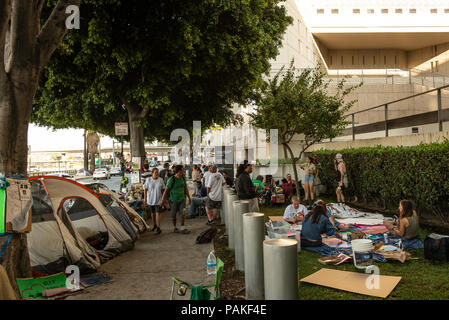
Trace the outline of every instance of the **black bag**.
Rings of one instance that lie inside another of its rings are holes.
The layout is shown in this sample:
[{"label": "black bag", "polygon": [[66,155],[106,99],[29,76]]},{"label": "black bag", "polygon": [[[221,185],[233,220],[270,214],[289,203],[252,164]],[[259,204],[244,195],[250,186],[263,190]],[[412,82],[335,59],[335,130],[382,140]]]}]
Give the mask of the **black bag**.
[{"label": "black bag", "polygon": [[449,236],[440,235],[436,234],[431,234],[426,237],[424,244],[424,255],[426,259],[439,261],[442,262],[449,262]]},{"label": "black bag", "polygon": [[217,228],[216,227],[212,227],[204,231],[198,236],[196,240],[196,244],[208,243],[212,241],[212,240],[215,236],[217,232]]}]

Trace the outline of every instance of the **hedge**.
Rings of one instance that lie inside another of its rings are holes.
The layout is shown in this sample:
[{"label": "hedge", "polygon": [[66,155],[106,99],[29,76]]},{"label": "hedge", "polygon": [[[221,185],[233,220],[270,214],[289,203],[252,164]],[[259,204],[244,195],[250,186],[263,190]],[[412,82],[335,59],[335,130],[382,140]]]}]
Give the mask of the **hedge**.
[{"label": "hedge", "polygon": [[364,199],[383,201],[384,205],[391,206],[397,205],[401,199],[408,199],[413,201],[418,208],[427,209],[447,208],[449,197],[449,141],[445,139],[444,143],[423,144],[411,147],[367,147],[354,149],[334,150],[324,150],[316,152],[320,163],[320,181],[327,186],[329,190],[335,190],[336,184],[336,174],[334,166],[335,154],[341,153],[346,164],[349,183],[348,194],[353,194]]}]

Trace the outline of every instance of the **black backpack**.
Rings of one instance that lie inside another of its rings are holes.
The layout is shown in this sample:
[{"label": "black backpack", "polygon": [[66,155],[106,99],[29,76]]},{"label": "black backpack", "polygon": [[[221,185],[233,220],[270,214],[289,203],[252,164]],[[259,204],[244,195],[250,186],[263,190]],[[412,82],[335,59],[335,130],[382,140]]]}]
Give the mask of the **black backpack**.
[{"label": "black backpack", "polygon": [[215,236],[217,232],[217,228],[216,227],[212,227],[204,231],[198,236],[196,240],[196,244],[200,244],[207,243],[211,242],[212,240]]},{"label": "black backpack", "polygon": [[439,235],[434,233],[427,236],[424,242],[424,255],[426,259],[439,261],[442,262],[449,262],[449,236]]}]

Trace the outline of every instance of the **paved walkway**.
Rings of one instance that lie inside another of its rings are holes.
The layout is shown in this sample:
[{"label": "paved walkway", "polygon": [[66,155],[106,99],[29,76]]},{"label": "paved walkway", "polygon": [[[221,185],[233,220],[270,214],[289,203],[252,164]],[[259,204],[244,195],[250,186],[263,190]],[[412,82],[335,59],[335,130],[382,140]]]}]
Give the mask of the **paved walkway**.
[{"label": "paved walkway", "polygon": [[[143,300],[147,299],[156,300],[166,300],[170,298],[171,286],[170,277],[175,276],[194,285],[206,285],[214,282],[215,277],[207,276],[206,267],[207,256],[213,248],[213,243],[203,244],[195,244],[196,237],[203,231],[208,228],[205,224],[208,220],[204,217],[186,220],[186,228],[190,230],[191,234],[186,235],[174,233],[168,210],[163,215],[163,219],[161,227],[162,232],[159,236],[150,231],[142,234],[140,239],[136,241],[135,248],[118,256],[101,266],[100,271],[105,272],[113,278],[113,282],[99,285],[85,289],[79,294],[66,298],[73,300],[95,300],[124,299]],[[179,297],[175,292],[175,299],[189,299],[190,291],[183,297]]]}]

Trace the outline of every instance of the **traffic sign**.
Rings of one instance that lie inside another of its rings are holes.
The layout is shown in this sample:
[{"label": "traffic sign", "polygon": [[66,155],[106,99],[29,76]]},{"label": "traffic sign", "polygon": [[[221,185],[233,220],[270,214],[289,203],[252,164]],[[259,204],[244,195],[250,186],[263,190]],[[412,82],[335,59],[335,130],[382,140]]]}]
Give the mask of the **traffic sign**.
[{"label": "traffic sign", "polygon": [[127,136],[128,134],[128,123],[121,123],[117,122],[116,124],[115,122],[115,135],[118,136]]}]

